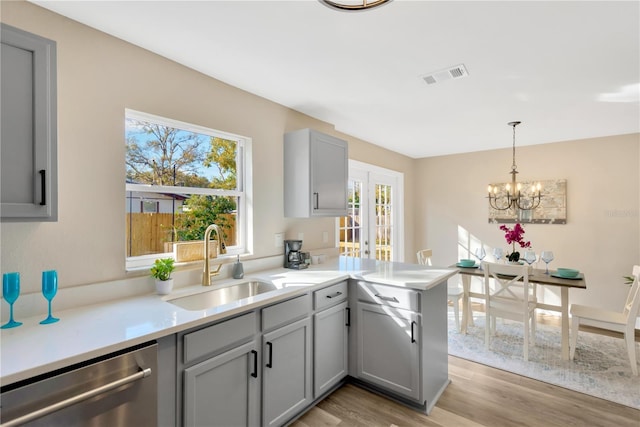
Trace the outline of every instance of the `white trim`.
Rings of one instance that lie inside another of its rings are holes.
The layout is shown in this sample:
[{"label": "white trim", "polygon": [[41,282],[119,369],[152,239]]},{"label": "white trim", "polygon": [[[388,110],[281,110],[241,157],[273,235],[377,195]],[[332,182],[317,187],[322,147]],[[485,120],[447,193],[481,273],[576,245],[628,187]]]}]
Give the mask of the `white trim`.
[{"label": "white trim", "polygon": [[143,184],[136,184],[126,183],[126,191],[153,193],[185,194],[197,194],[208,195],[229,196],[233,196],[237,197],[243,195],[243,191],[233,190],[227,190],[207,188],[175,186],[170,186]]},{"label": "white trim", "polygon": [[192,132],[211,136],[239,142],[246,140],[247,138],[243,136],[234,134],[227,132],[209,128],[156,115],[142,112],[131,109],[125,108],[125,117],[164,125]]}]

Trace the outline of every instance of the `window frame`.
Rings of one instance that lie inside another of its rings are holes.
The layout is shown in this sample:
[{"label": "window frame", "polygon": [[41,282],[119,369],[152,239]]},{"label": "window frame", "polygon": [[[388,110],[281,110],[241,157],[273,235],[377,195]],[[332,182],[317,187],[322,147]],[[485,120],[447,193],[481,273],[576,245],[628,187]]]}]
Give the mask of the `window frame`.
[{"label": "window frame", "polygon": [[[124,120],[131,118],[137,120],[175,128],[208,136],[220,138],[237,142],[236,175],[237,188],[233,190],[177,186],[173,186],[127,183],[125,178],[125,195],[124,199],[126,216],[127,193],[141,192],[148,193],[175,193],[193,195],[230,196],[236,198],[236,226],[237,234],[236,245],[227,247],[227,253],[218,258],[234,258],[238,255],[252,253],[252,243],[250,238],[252,214],[250,210],[252,197],[252,138],[185,122],[135,110],[126,108]],[[172,252],[129,257],[125,256],[125,267],[127,271],[141,269],[150,267],[157,258],[174,257]],[[126,131],[123,136],[126,140]]]}]

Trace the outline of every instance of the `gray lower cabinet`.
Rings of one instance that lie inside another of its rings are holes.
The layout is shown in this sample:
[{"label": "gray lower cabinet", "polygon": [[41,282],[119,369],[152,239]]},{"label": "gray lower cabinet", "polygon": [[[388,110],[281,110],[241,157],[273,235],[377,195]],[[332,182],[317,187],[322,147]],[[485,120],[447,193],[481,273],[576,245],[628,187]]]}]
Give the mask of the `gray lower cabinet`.
[{"label": "gray lower cabinet", "polygon": [[[423,291],[355,280],[342,282],[219,322],[178,334],[176,342],[177,383],[178,401],[175,416],[178,425],[193,426],[282,426],[292,420],[349,375],[363,383],[420,410],[429,413],[448,384],[448,368],[446,306],[447,291],[446,281]],[[166,343],[166,364],[171,365],[171,342]],[[171,411],[159,411],[161,421],[173,419]],[[173,378],[167,375],[161,384],[169,384]]]},{"label": "gray lower cabinet", "polygon": [[304,409],[312,402],[311,371],[311,319],[307,317],[263,335],[263,391],[262,395],[263,413],[263,426],[280,426]]},{"label": "gray lower cabinet", "polygon": [[314,397],[317,398],[334,387],[339,382],[348,375],[348,347],[349,313],[348,303],[346,301],[330,308],[317,312],[314,316]]},{"label": "gray lower cabinet", "polygon": [[230,319],[178,334],[177,347],[178,362],[177,389],[182,391],[178,397],[178,418],[184,426],[228,427],[233,426],[255,426],[260,424],[260,346],[258,313],[253,311]]},{"label": "gray lower cabinet", "polygon": [[421,315],[410,311],[396,308],[392,309],[382,306],[361,302],[357,302],[358,322],[358,345],[357,376],[361,379],[415,400],[420,398],[420,337]]},{"label": "gray lower cabinet", "polygon": [[0,122],[0,185],[0,213],[2,221],[57,221],[57,148],[56,83],[56,42],[1,23],[0,62],[1,97]]},{"label": "gray lower cabinet", "polygon": [[158,346],[157,362],[158,370],[157,380],[158,414],[158,427],[174,427],[179,425],[176,414],[177,390],[176,383],[177,345],[176,343],[177,337],[176,333],[168,336],[162,337],[157,340]]},{"label": "gray lower cabinet", "polygon": [[357,280],[351,280],[349,294],[356,311],[353,321],[355,331],[351,339],[351,374],[360,380],[373,386],[424,412],[429,413],[448,384],[447,305],[447,284],[446,280],[422,290],[397,287]]},{"label": "gray lower cabinet", "polygon": [[259,424],[259,412],[260,392],[258,374],[259,369],[258,354],[258,341],[252,341],[188,368],[184,372],[184,426],[219,426],[223,427],[240,426],[255,426]]}]

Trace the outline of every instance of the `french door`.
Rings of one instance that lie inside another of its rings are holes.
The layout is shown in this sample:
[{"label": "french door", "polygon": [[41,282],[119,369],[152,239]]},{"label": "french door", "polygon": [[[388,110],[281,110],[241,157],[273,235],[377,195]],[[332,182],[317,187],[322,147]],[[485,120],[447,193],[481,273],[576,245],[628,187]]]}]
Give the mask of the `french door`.
[{"label": "french door", "polygon": [[350,160],[349,166],[348,203],[348,215],[339,219],[340,255],[389,261],[401,261],[403,257],[402,244],[398,242],[403,230],[397,219],[402,217],[402,174],[397,172]]}]

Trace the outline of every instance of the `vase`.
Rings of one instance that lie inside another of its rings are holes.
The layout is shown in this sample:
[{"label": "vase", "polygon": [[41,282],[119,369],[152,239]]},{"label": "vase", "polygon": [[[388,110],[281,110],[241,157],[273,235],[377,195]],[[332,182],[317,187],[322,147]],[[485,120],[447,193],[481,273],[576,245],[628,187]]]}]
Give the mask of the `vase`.
[{"label": "vase", "polygon": [[162,295],[166,295],[170,293],[173,287],[173,278],[171,278],[167,280],[162,280],[156,279],[155,283],[156,289],[157,294]]}]

